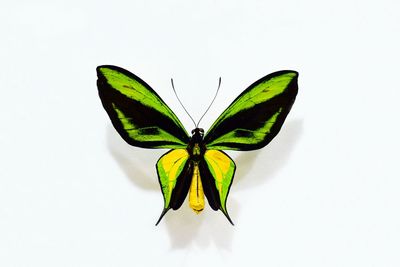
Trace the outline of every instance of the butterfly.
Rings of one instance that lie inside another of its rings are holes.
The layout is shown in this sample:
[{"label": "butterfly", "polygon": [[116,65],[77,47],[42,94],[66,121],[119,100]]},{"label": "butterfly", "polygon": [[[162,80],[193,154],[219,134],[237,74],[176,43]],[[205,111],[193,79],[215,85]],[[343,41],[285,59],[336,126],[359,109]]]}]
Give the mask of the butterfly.
[{"label": "butterfly", "polygon": [[122,138],[130,145],[145,148],[162,148],[170,150],[161,156],[155,165],[164,200],[164,206],[156,226],[170,209],[178,210],[189,194],[189,205],[194,212],[199,213],[205,208],[205,197],[213,210],[220,210],[232,225],[233,224],[226,207],[227,199],[236,169],[235,163],[223,150],[249,151],[259,149],[267,145],[279,132],[295,100],[298,90],[298,72],[289,70],[285,70],[272,73],[256,81],[240,94],[217,119],[206,133],[196,125],[189,135],[180,121],[175,114],[154,90],[144,81],[132,73],[120,67],[109,65],[97,66],[97,87],[102,104],[109,116],[113,125]]}]

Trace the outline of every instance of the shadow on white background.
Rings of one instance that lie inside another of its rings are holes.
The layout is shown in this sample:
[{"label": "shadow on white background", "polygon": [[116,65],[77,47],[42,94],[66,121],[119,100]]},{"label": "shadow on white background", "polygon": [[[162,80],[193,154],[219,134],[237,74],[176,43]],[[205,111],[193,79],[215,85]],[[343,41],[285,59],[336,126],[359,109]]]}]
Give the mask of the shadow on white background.
[{"label": "shadow on white background", "polygon": [[[265,149],[246,152],[232,152],[237,168],[233,185],[234,191],[244,189],[255,187],[272,179],[286,164],[294,147],[302,135],[303,120],[298,119],[287,121],[276,139],[280,139],[272,141]],[[194,215],[192,211],[185,202],[178,211],[170,210],[161,222],[166,224],[170,239],[172,249],[181,249],[187,247],[190,243],[195,242],[202,247],[206,247],[212,242],[217,246],[223,249],[231,250],[232,243],[234,232],[234,228],[226,220],[222,213],[218,212],[218,216],[209,208],[204,210],[200,215]],[[119,137],[114,128],[110,125],[107,130],[107,141],[109,150],[120,167],[131,182],[140,189],[154,191],[160,191],[160,189],[155,170],[155,165],[158,159],[161,155],[158,150],[137,148],[127,144]],[[228,203],[228,208],[231,218],[237,218],[240,211],[240,204],[236,201],[234,197],[230,196]],[[214,231],[209,231],[206,229],[211,227]],[[256,157],[258,164],[254,164]],[[207,223],[203,223],[206,219]]]}]

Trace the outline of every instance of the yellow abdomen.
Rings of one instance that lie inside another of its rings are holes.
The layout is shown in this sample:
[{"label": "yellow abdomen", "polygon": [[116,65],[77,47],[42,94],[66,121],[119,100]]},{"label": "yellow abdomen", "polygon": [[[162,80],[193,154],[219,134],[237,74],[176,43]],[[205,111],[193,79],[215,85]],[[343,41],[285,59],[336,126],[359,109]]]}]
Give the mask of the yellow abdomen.
[{"label": "yellow abdomen", "polygon": [[201,212],[204,208],[205,204],[204,199],[204,193],[203,189],[200,175],[198,165],[197,163],[194,163],[194,170],[191,183],[189,194],[189,205],[197,214]]}]

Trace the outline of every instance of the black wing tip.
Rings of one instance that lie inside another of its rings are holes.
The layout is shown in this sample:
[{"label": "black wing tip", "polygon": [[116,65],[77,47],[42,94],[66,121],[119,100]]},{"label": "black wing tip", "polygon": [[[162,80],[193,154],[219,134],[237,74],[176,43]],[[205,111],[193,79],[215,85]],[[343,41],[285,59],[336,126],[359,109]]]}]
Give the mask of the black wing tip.
[{"label": "black wing tip", "polygon": [[248,90],[256,86],[261,83],[281,75],[292,73],[296,75],[292,78],[292,81],[295,80],[297,81],[299,74],[297,71],[293,70],[279,70],[266,75],[255,82],[248,87],[242,94],[237,97],[239,97]]},{"label": "black wing tip", "polygon": [[119,67],[115,65],[100,65],[96,67],[96,71],[98,76],[104,76],[101,70],[102,69],[111,69],[119,72],[124,74],[128,76],[134,76],[136,80],[137,79],[140,79],[141,82],[144,82],[141,79],[129,71],[123,68]]},{"label": "black wing tip", "polygon": [[100,65],[96,67],[98,78],[105,78],[101,70],[102,69],[111,69],[116,71],[129,77],[134,79],[143,85],[154,94],[162,100],[160,96],[151,88],[149,84],[148,84],[138,76],[131,72],[126,69],[113,65]]},{"label": "black wing tip", "polygon": [[100,65],[96,67],[97,72],[98,71],[102,68],[117,69],[122,69],[122,68],[115,65],[111,65],[105,64],[107,65]]},{"label": "black wing tip", "polygon": [[281,75],[290,73],[294,73],[295,74],[295,78],[298,78],[299,74],[299,72],[295,70],[278,70],[280,71],[276,71],[265,76],[264,78],[269,77],[267,78],[272,78],[272,77]]},{"label": "black wing tip", "polygon": [[96,67],[96,71],[99,77],[99,75],[102,75],[101,69],[104,68],[109,68],[114,66],[108,65],[100,65]]},{"label": "black wing tip", "polygon": [[232,220],[227,212],[228,211],[225,211],[221,209],[220,209],[225,216],[232,226],[234,226],[234,224]]},{"label": "black wing tip", "polygon": [[158,220],[155,225],[155,226],[159,226],[158,225],[164,216],[169,210],[171,208],[164,208]]}]

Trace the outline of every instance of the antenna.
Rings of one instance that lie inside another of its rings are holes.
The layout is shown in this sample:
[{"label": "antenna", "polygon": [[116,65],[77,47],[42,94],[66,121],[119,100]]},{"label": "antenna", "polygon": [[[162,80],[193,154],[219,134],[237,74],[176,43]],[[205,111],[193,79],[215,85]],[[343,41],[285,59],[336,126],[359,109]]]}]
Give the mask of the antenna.
[{"label": "antenna", "polygon": [[177,94],[174,86],[173,80],[171,77],[171,82],[173,90],[179,102],[185,111],[192,121],[194,123],[195,127],[197,127],[196,124],[194,120],[188,112],[182,103]]},{"label": "antenna", "polygon": [[211,102],[210,104],[204,113],[199,120],[197,124],[195,124],[196,129],[197,128],[200,122],[205,115],[208,111],[212,105],[217,96],[218,93],[220,88],[221,82],[221,77],[219,77],[219,82],[217,90],[214,97]]}]

